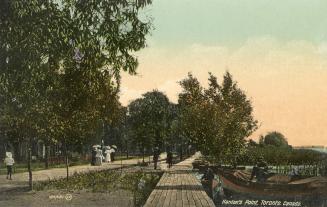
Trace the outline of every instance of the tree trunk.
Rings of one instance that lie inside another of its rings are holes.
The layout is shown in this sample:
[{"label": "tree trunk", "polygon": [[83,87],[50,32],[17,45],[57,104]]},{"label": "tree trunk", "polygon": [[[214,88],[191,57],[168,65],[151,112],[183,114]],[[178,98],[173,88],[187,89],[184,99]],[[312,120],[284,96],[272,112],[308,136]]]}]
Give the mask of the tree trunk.
[{"label": "tree trunk", "polygon": [[145,161],[145,149],[143,147],[142,155],[143,159],[143,164]]},{"label": "tree trunk", "polygon": [[126,158],[128,159],[129,158],[129,154],[128,143],[126,141]]},{"label": "tree trunk", "polygon": [[69,163],[68,152],[66,142],[65,145],[65,158],[66,172],[66,179],[68,182],[69,176]]},{"label": "tree trunk", "polygon": [[31,161],[31,155],[32,157],[31,153],[31,149],[29,146],[28,153],[28,165],[29,181],[29,186],[30,190],[33,190],[33,181],[32,176]]},{"label": "tree trunk", "polygon": [[68,182],[69,174],[69,168],[68,155],[66,155],[66,179]]},{"label": "tree trunk", "polygon": [[19,142],[15,142],[13,145],[14,150],[14,154],[15,158],[17,161],[21,161],[22,159],[21,160],[22,157],[20,152],[21,150],[20,151],[21,145]]},{"label": "tree trunk", "polygon": [[120,151],[120,158],[121,156],[120,160],[121,168],[121,172],[122,174],[123,166],[123,161],[122,156],[123,152],[122,151],[122,147]]},{"label": "tree trunk", "polygon": [[47,145],[45,145],[45,168],[48,169],[49,165],[49,146]]}]

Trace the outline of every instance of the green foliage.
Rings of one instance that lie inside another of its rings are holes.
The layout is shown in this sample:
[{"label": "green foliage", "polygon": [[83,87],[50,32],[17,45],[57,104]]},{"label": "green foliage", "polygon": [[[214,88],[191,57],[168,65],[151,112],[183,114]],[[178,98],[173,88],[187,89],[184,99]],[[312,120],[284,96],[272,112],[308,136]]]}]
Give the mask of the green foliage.
[{"label": "green foliage", "polygon": [[266,135],[264,137],[260,138],[259,142],[265,145],[272,145],[278,147],[288,147],[288,143],[287,140],[284,135],[279,132],[273,131],[275,132],[270,132]]},{"label": "green foliage", "polygon": [[191,143],[195,145],[205,154],[209,156],[216,161],[227,163],[235,163],[238,156],[243,152],[246,143],[245,138],[249,136],[257,127],[257,121],[254,120],[252,113],[253,110],[250,102],[243,91],[237,87],[237,83],[233,81],[231,74],[227,72],[224,77],[222,84],[218,84],[216,77],[209,73],[209,89],[204,89],[196,78],[189,74],[187,78],[180,82],[183,92],[179,95],[180,115],[179,113],[180,130],[184,137],[189,138]]},{"label": "green foliage", "polygon": [[138,145],[141,149],[145,148],[149,150],[156,146],[161,147],[165,142],[168,137],[171,123],[171,108],[172,106],[168,99],[166,95],[161,92],[154,90],[154,91],[143,94],[143,97],[135,100],[130,103],[128,107],[128,114],[129,134],[133,137],[134,143]]},{"label": "green foliage", "polygon": [[95,136],[99,121],[110,123],[114,121],[114,115],[119,107],[118,98],[120,83],[120,71],[123,70],[135,75],[138,62],[133,52],[146,47],[145,37],[151,27],[149,19],[139,18],[139,10],[152,1],[146,0],[139,0],[135,1],[123,0],[119,1],[103,0],[82,1],[76,0],[57,0],[43,1],[39,0],[23,1],[11,1],[1,0],[0,5],[0,86],[1,101],[0,110],[2,122],[8,134],[13,133],[16,140],[36,137],[50,143],[59,141],[69,145],[79,146],[88,142],[89,138]]},{"label": "green foliage", "polygon": [[255,165],[259,158],[263,157],[266,162],[270,165],[280,166],[281,165],[312,165],[320,163],[325,159],[326,159],[326,155],[322,153],[316,151],[305,149],[295,149],[284,147],[278,147],[271,145],[266,145],[262,146],[256,145],[258,146],[248,146],[245,152],[238,159],[238,164],[249,165]]},{"label": "green foliage", "polygon": [[115,121],[108,123],[105,127],[104,142],[109,144],[110,145],[116,145],[121,150],[126,150],[126,151],[130,149],[130,143],[131,141],[129,135],[128,137],[127,124],[127,107],[120,106],[117,111],[115,115]]}]

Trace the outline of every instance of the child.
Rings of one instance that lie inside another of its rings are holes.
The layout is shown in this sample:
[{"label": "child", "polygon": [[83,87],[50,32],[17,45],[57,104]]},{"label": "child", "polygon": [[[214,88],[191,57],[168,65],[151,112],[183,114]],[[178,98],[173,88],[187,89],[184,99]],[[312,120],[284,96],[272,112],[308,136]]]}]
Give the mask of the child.
[{"label": "child", "polygon": [[7,180],[9,175],[9,179],[12,180],[12,169],[14,162],[15,164],[13,157],[12,159],[12,155],[11,153],[7,153],[7,155],[4,161],[5,164],[7,168]]}]

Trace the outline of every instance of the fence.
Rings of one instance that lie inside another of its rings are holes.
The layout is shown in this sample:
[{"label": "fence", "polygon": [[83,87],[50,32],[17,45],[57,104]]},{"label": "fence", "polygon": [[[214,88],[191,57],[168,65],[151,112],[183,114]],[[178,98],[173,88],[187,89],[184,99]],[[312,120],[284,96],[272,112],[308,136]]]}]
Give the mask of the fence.
[{"label": "fence", "polygon": [[293,174],[304,176],[327,176],[327,165],[325,164],[322,164],[318,165],[298,165],[278,166],[273,166],[269,167],[269,170],[274,173],[288,175],[295,175]]}]

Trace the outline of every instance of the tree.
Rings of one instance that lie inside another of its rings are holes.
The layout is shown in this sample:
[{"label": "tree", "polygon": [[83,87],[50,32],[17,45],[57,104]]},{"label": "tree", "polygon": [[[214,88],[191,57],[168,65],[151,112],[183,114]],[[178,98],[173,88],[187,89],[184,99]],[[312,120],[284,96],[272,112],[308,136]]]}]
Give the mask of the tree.
[{"label": "tree", "polygon": [[[166,95],[161,92],[154,90],[154,91],[145,93],[142,98],[134,100],[129,104],[128,109],[128,121],[129,119],[131,133],[134,138],[134,142],[138,145],[143,152],[143,156],[145,151],[146,150],[150,151],[155,147],[163,148],[166,142],[165,141],[168,136],[170,123],[170,104],[168,99]],[[144,155],[143,158],[144,161]]]},{"label": "tree", "polygon": [[111,123],[107,123],[104,130],[105,132],[104,139],[104,143],[110,145],[116,145],[122,151],[126,151],[128,158],[128,153],[130,146],[130,140],[128,134],[127,110],[127,107],[124,107],[120,105],[119,108],[114,115],[113,120]]},{"label": "tree", "polygon": [[253,147],[258,146],[258,142],[257,144],[254,140],[250,139],[248,142],[248,146],[252,146]]},{"label": "tree", "polygon": [[[60,0],[43,1],[39,0],[23,1],[14,1],[0,0],[0,92],[5,99],[1,104],[1,116],[8,131],[13,127],[21,133],[20,137],[26,140],[38,139],[42,138],[50,142],[61,142],[65,147],[65,154],[68,159],[69,146],[86,143],[98,126],[98,120],[105,122],[111,122],[111,114],[117,107],[118,94],[120,85],[120,71],[123,70],[135,75],[138,62],[132,53],[145,47],[145,36],[150,30],[150,22],[139,19],[139,10],[152,1],[147,0],[122,1],[102,0],[83,1],[75,0],[68,1]],[[30,170],[30,184],[32,184],[32,174]]]},{"label": "tree", "polygon": [[[201,113],[204,111],[203,107],[205,107],[205,98],[203,94],[203,88],[197,79],[190,73],[189,73],[187,78],[181,81],[180,84],[183,88],[183,92],[179,94],[178,105],[178,114],[177,123],[174,124],[176,133],[179,139],[180,151],[181,155],[181,159],[183,155],[183,150],[187,147],[185,143],[189,143],[197,146],[200,150],[205,148],[204,144],[205,136],[202,132],[202,128],[210,125],[203,119],[204,115]],[[202,150],[203,153],[207,152],[206,150]],[[206,131],[206,129],[203,130]]]},{"label": "tree", "polygon": [[287,140],[284,135],[279,132],[275,131],[274,132],[270,132],[265,135],[263,139],[263,143],[266,145],[270,145],[278,147],[287,147],[289,146]]},{"label": "tree", "polygon": [[245,138],[249,136],[257,127],[257,121],[253,119],[251,102],[247,98],[244,92],[238,88],[237,83],[233,81],[231,74],[227,71],[221,85],[218,85],[217,78],[210,73],[209,76],[209,88],[205,89],[200,85],[199,81],[190,74],[180,83],[184,91],[179,96],[179,103],[181,108],[180,119],[184,134],[204,153],[208,155],[216,161],[235,164],[238,156],[242,153],[245,148],[246,144]]}]

